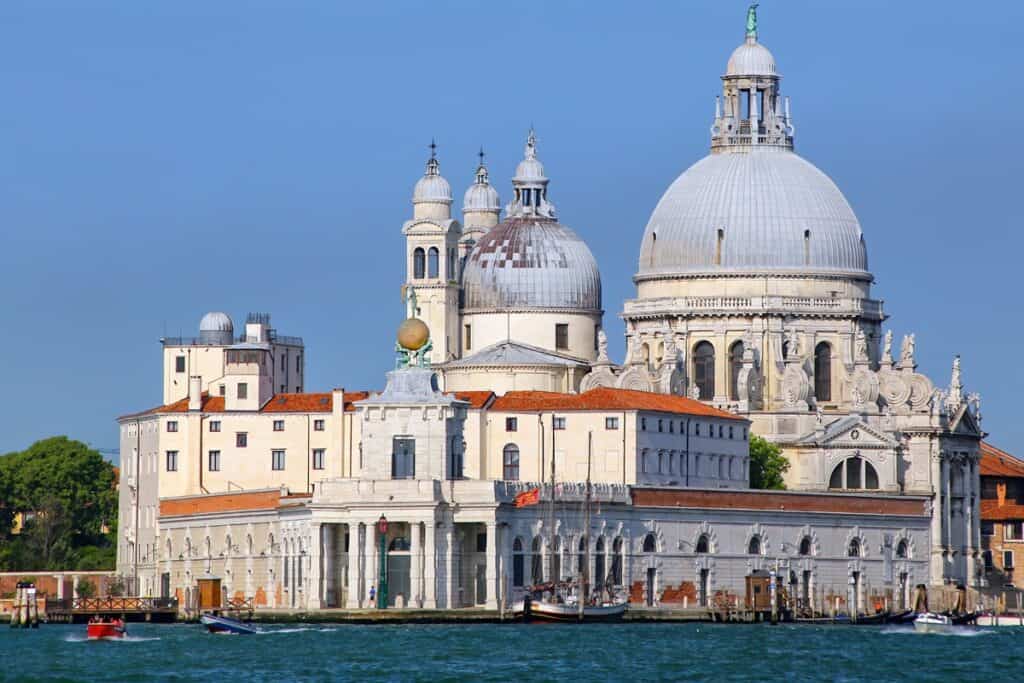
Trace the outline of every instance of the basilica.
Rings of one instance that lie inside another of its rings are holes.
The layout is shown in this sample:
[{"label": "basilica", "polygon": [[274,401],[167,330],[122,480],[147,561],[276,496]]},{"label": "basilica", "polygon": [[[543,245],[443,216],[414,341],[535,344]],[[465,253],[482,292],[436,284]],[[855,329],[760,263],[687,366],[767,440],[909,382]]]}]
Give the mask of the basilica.
[{"label": "basilica", "polygon": [[[711,127],[709,154],[672,181],[640,233],[635,297],[622,304],[627,354],[619,363],[608,356],[599,266],[581,235],[562,222],[532,129],[504,208],[483,159],[462,200],[462,221],[452,216],[453,194],[434,149],[412,193],[412,216],[404,223],[406,320],[398,339],[399,366],[387,374],[384,391],[305,392],[303,340],[277,334],[266,314],[250,315],[240,336],[224,312],[204,316],[197,338],[164,339],[163,405],[120,418],[122,468],[118,570],[143,594],[175,595],[189,604],[198,578],[217,577],[227,595],[252,599],[259,608],[492,607],[514,600],[529,584],[586,574],[640,604],[742,602],[747,577],[771,571],[809,609],[842,603],[853,611],[877,604],[907,605],[914,584],[981,586],[979,450],[982,437],[980,399],[963,387],[959,356],[941,385],[917,371],[913,333],[895,342],[880,300],[872,296],[866,237],[851,206],[829,177],[794,151],[795,124],[772,53],[759,41],[755,7],[750,8],[745,39],[728,57]],[[749,489],[749,441],[753,434],[778,444],[790,464],[784,492]],[[579,510],[587,480],[599,505],[588,526]]]}]

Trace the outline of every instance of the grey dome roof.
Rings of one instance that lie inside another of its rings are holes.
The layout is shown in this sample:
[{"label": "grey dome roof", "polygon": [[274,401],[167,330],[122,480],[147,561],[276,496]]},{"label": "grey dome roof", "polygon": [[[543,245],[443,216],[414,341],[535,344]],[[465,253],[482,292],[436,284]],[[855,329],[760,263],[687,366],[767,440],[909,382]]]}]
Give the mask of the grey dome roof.
[{"label": "grey dome roof", "polygon": [[452,200],[452,193],[450,185],[444,177],[439,175],[431,175],[427,174],[420,178],[415,185],[413,193],[413,203],[426,202],[433,202],[450,203]]},{"label": "grey dome roof", "polygon": [[463,212],[478,211],[500,211],[501,206],[498,193],[494,187],[488,184],[482,184],[474,183],[467,190],[464,196],[463,207]]},{"label": "grey dome roof", "polygon": [[775,60],[771,52],[764,46],[756,41],[756,38],[748,38],[745,43],[736,48],[728,60],[726,72],[726,76],[776,76],[776,69]]},{"label": "grey dome roof", "polygon": [[230,345],[233,341],[233,322],[228,314],[221,312],[209,312],[203,316],[200,323],[199,330],[199,337],[200,343],[224,345]]},{"label": "grey dome roof", "polygon": [[[652,213],[643,237],[638,277],[698,273],[822,272],[868,278],[866,249],[858,220],[837,186],[821,170],[791,151],[769,148],[741,153],[712,154],[694,164],[673,182]],[[720,255],[717,231],[723,230]]]},{"label": "grey dome roof", "polygon": [[586,244],[569,228],[547,217],[522,216],[509,218],[493,228],[479,240],[467,259],[462,276],[464,310],[524,309],[568,309],[591,312],[601,310],[601,281],[596,261]]}]

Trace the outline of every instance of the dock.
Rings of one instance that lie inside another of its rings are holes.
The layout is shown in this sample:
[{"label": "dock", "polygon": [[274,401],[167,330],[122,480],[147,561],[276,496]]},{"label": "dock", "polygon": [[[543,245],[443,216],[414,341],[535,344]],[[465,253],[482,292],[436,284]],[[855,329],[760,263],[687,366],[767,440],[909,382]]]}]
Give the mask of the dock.
[{"label": "dock", "polygon": [[84,623],[94,616],[108,616],[119,617],[129,622],[171,623],[177,620],[179,608],[177,598],[127,597],[100,597],[92,598],[46,599],[45,610],[47,621],[54,623]]}]

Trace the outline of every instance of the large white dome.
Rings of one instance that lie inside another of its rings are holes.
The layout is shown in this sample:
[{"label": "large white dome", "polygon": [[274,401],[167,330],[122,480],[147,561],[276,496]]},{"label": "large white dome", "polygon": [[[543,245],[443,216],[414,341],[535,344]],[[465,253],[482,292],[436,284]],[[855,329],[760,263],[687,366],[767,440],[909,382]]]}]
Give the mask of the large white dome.
[{"label": "large white dome", "polygon": [[676,275],[739,273],[820,273],[869,278],[866,249],[858,219],[834,182],[812,164],[791,151],[775,148],[755,149],[745,152],[711,154],[693,165],[674,181],[654,209],[642,240],[638,279]]}]

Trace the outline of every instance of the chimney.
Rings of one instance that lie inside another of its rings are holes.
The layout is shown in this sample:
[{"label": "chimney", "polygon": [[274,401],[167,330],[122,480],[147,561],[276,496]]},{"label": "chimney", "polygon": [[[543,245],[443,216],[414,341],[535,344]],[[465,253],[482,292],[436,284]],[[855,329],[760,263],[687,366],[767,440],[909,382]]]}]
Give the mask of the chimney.
[{"label": "chimney", "polygon": [[188,404],[188,408],[190,411],[197,410],[201,410],[202,406],[202,398],[201,394],[202,380],[201,376],[190,376],[189,381]]}]

